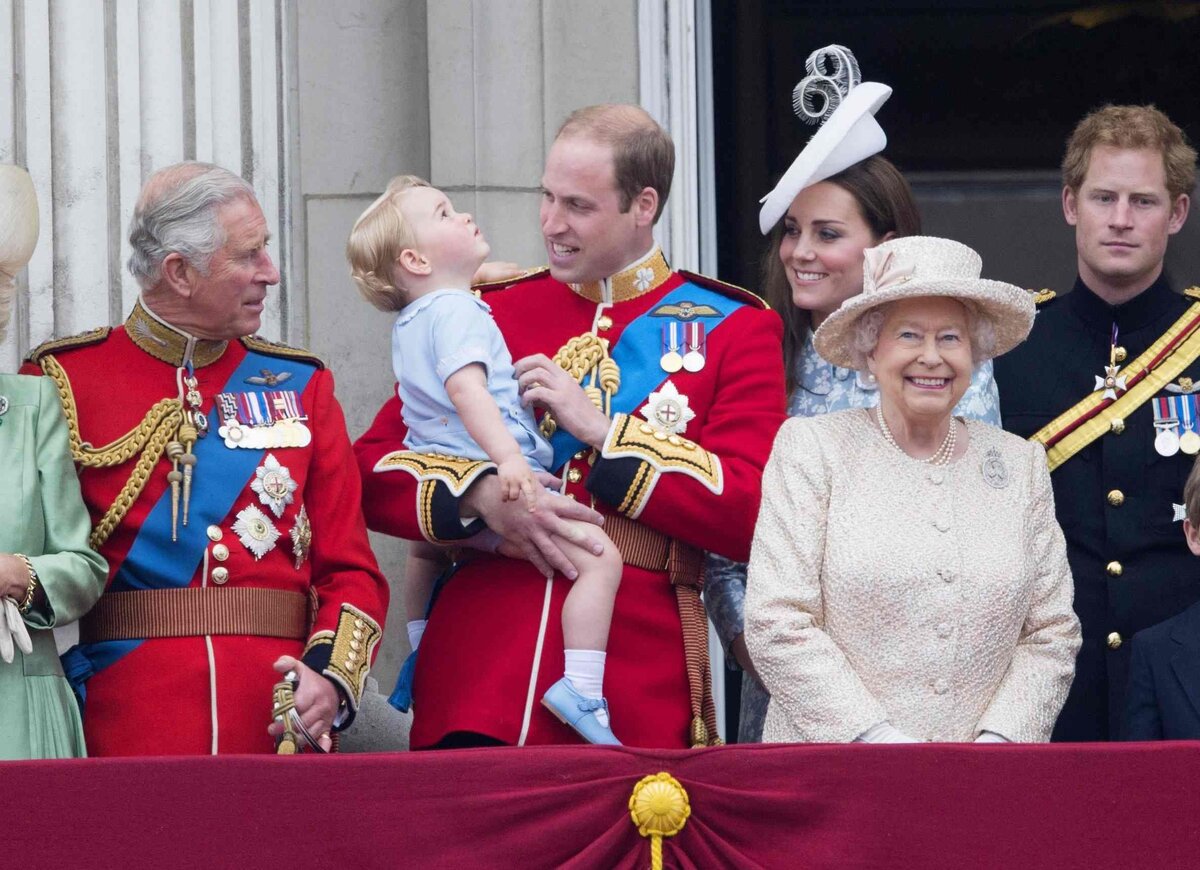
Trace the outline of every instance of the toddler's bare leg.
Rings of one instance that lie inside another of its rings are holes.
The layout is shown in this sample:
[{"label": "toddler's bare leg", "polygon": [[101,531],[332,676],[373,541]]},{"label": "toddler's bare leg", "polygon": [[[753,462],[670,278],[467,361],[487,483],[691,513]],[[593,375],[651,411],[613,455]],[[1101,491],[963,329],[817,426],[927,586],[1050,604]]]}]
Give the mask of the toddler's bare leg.
[{"label": "toddler's bare leg", "polygon": [[403,598],[407,622],[407,630],[410,646],[414,650],[418,647],[426,625],[426,611],[436,580],[450,564],[446,552],[425,541],[409,543],[405,567]]},{"label": "toddler's bare leg", "polygon": [[425,618],[426,610],[435,582],[440,575],[450,564],[445,551],[425,541],[409,542],[405,568],[403,598],[407,620],[419,620]]},{"label": "toddler's bare leg", "polygon": [[[623,564],[617,547],[600,531],[604,549],[600,556],[556,536],[556,542],[575,566],[579,573],[563,605],[562,620],[565,649],[606,651],[615,598],[620,582]],[[593,525],[587,530],[595,537],[598,531]]]}]

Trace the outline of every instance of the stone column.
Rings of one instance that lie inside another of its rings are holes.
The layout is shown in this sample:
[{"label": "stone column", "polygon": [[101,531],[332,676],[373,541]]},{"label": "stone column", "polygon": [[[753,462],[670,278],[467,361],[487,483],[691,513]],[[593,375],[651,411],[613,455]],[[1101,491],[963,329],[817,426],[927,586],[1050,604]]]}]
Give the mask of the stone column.
[{"label": "stone column", "polygon": [[249,0],[0,0],[0,160],[26,166],[35,181],[42,218],[42,236],[26,274],[20,277],[17,316],[0,350],[0,370],[13,370],[27,351],[42,341],[121,321],[139,290],[123,266],[129,255],[126,232],[139,189],[151,171],[184,159],[212,160],[244,176],[253,183],[278,246],[273,252],[285,270],[281,288],[270,297],[262,331],[272,338],[304,337],[304,307],[290,304],[292,286],[286,227],[290,226],[288,167],[295,137],[282,121],[290,69],[279,48],[289,44],[290,3]]}]

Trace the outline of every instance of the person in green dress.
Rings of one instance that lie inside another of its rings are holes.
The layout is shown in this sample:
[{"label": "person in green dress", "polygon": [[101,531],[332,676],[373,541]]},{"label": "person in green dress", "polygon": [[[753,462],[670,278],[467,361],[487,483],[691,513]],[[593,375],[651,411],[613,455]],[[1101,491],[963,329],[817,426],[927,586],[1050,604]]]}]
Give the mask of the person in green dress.
[{"label": "person in green dress", "polygon": [[[68,445],[68,430],[52,380],[45,378],[0,373],[0,541],[0,759],[60,758],[86,755],[79,708],[62,670],[51,628],[76,620],[93,606],[103,590],[107,574],[106,562],[87,545],[91,528]],[[6,332],[13,301],[15,275],[30,259],[38,231],[38,213],[32,182],[22,168],[0,164],[0,341]]]}]

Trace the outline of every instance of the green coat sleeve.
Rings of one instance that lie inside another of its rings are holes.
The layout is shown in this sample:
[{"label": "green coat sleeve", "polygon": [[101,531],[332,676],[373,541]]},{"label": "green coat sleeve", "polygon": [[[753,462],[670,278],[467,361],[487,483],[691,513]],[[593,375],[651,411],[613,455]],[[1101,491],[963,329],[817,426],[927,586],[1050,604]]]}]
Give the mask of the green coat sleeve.
[{"label": "green coat sleeve", "polygon": [[43,515],[45,534],[41,555],[28,554],[41,582],[44,595],[39,595],[34,606],[24,617],[31,627],[44,629],[77,620],[93,606],[103,591],[107,576],[107,566],[103,558],[89,547],[88,540],[91,530],[90,518],[83,502],[77,474],[70,454],[67,426],[54,384],[48,377],[40,381],[39,406],[36,428],[37,469],[39,478],[40,506]]}]

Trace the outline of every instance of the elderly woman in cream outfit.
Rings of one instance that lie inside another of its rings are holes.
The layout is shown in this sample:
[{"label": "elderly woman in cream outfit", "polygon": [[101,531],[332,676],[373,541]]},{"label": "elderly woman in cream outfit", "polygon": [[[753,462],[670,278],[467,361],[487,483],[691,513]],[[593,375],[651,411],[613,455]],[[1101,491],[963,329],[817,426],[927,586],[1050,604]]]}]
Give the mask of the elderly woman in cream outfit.
[{"label": "elderly woman in cream outfit", "polygon": [[993,426],[951,416],[977,364],[1012,348],[1027,336],[1035,313],[1028,294],[1015,286],[980,279],[981,261],[973,250],[950,240],[908,236],[865,251],[863,293],[844,302],[815,332],[816,349],[826,360],[874,374],[881,394],[880,406],[787,421],[778,436],[764,476],[762,504],[748,572],[745,641],[771,698],[763,734],[766,742],[1046,741],[1068,692],[1080,639],[1063,536],[1057,523],[1043,450]]},{"label": "elderly woman in cream outfit", "polygon": [[[88,547],[90,524],[68,446],[67,428],[53,383],[49,379],[0,373],[0,687],[0,759],[73,757],[85,755],[79,709],[59,663],[52,630],[54,626],[75,620],[93,606],[103,589],[106,576],[105,561]],[[28,262],[37,238],[39,219],[30,176],[16,166],[0,165],[0,339],[10,318],[16,273]]]}]

